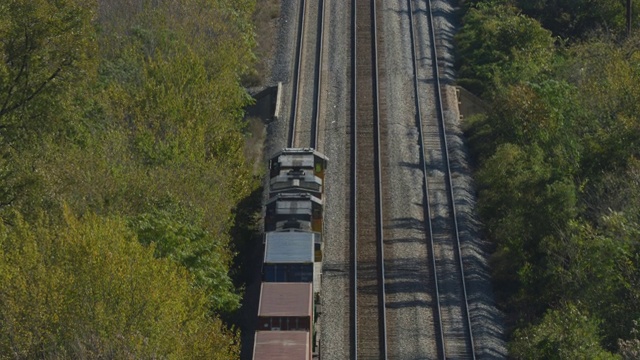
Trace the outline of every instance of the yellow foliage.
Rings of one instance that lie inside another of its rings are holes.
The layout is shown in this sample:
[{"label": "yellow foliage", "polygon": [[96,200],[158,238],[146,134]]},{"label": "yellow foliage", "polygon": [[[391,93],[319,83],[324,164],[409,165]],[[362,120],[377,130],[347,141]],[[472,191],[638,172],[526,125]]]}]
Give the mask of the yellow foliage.
[{"label": "yellow foliage", "polygon": [[4,224],[0,225],[0,280],[3,284],[0,300],[0,357],[37,358],[76,358],[106,356],[118,358],[165,357],[178,359],[203,357],[228,359],[237,356],[236,335],[225,330],[220,320],[209,318],[206,295],[192,287],[189,273],[168,260],[153,258],[153,247],[141,246],[122,220],[115,218],[103,218],[90,214],[81,219],[75,217],[66,208],[62,225],[56,225],[43,216],[37,224],[28,224],[17,214],[12,225]]}]

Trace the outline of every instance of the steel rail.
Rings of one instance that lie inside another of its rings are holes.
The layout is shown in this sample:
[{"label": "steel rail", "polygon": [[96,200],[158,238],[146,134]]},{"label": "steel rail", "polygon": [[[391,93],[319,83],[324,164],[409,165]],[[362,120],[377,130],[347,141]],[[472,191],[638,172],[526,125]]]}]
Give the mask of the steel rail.
[{"label": "steel rail", "polygon": [[407,0],[409,12],[410,33],[411,41],[411,53],[414,72],[413,82],[414,84],[414,92],[416,107],[416,119],[419,135],[420,160],[422,167],[423,180],[424,207],[425,217],[427,220],[429,250],[431,254],[431,266],[433,274],[437,321],[438,339],[442,358],[446,360],[446,352],[440,301],[440,296],[433,238],[433,229],[431,217],[431,209],[428,186],[428,182],[427,161],[425,155],[425,149],[419,87],[418,78],[418,65],[416,51],[417,42],[415,38],[413,0]]},{"label": "steel rail", "polygon": [[351,127],[350,146],[350,171],[351,175],[350,192],[350,229],[352,265],[351,289],[351,312],[352,316],[351,325],[352,332],[351,341],[351,358],[357,360],[358,328],[357,316],[358,310],[357,300],[358,296],[357,281],[358,277],[357,266],[357,256],[358,252],[357,241],[358,226],[357,219],[357,203],[356,205],[358,176],[357,167],[357,130],[358,130],[356,118],[357,106],[357,84],[356,80],[357,52],[356,42],[357,25],[356,21],[357,15],[357,0],[352,0],[351,33],[351,51],[352,55],[351,62],[352,75],[351,88],[352,97],[351,102],[350,127]]},{"label": "steel rail", "polygon": [[[294,69],[294,76],[292,88],[292,102],[289,127],[288,144],[289,147],[306,146],[299,143],[304,140],[298,137],[297,131],[301,123],[299,116],[301,110],[298,108],[301,101],[300,89],[303,81],[302,66],[305,59],[305,35],[307,31],[306,26],[308,16],[306,7],[307,3],[305,0],[301,0],[300,5],[298,28],[298,34],[296,46],[296,59]],[[321,101],[321,84],[322,76],[321,74],[324,36],[324,0],[317,0],[318,7],[317,24],[317,35],[314,60],[313,91],[313,96],[309,142],[308,147],[317,149],[318,141],[319,117],[319,108]]]},{"label": "steel rail", "polygon": [[376,185],[377,202],[376,203],[376,214],[378,246],[378,265],[380,290],[379,295],[380,309],[382,321],[381,336],[383,358],[387,359],[388,354],[387,339],[386,300],[385,272],[384,265],[384,238],[383,215],[382,169],[381,158],[380,104],[379,77],[378,54],[377,17],[376,0],[371,0],[372,14],[371,13],[373,38],[372,44],[373,48],[373,65],[375,73],[374,77],[375,109],[374,125],[375,129]]},{"label": "steel rail", "polygon": [[446,177],[449,190],[447,195],[450,199],[456,244],[456,248],[459,262],[460,276],[461,277],[467,328],[469,334],[468,338],[472,359],[476,359],[472,329],[468,305],[468,300],[461,248],[455,201],[451,171],[450,161],[448,153],[448,145],[446,137],[446,126],[444,116],[444,109],[442,101],[441,87],[437,51],[435,32],[435,28],[431,0],[427,0],[427,10],[429,22],[432,58],[433,58],[433,71],[435,80],[438,120],[442,129],[442,136],[444,147],[444,153],[446,168]]},{"label": "steel rail", "polygon": [[314,90],[316,96],[313,106],[312,121],[310,143],[311,148],[317,148],[318,141],[319,107],[321,102],[322,88],[322,68],[323,64],[322,61],[324,45],[323,43],[324,37],[324,0],[318,0],[318,41],[316,47],[315,85]]},{"label": "steel rail", "polygon": [[299,94],[298,93],[300,77],[302,57],[302,41],[304,34],[304,28],[306,8],[306,0],[300,0],[299,4],[300,8],[299,12],[298,35],[296,47],[296,58],[294,70],[294,75],[292,93],[292,103],[289,122],[289,132],[287,144],[287,147],[294,147],[297,117],[297,107]]}]

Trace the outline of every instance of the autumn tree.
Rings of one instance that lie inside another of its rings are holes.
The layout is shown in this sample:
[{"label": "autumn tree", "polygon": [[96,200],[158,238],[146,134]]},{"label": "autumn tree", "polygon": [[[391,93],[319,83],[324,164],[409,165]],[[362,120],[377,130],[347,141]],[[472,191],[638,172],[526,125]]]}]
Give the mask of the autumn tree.
[{"label": "autumn tree", "polygon": [[156,259],[153,255],[154,248],[142,246],[123,221],[117,218],[103,218],[89,214],[80,220],[66,211],[64,222],[59,224],[44,215],[37,224],[27,224],[17,213],[11,224],[5,223],[0,226],[0,279],[4,285],[0,297],[0,353],[15,358],[153,358],[157,357],[229,359],[237,355],[235,335],[227,331],[218,319],[210,318],[205,294],[191,286],[190,274],[169,260]]},{"label": "autumn tree", "polygon": [[[92,356],[197,358],[196,348],[206,358],[230,359],[236,356],[235,335],[224,331],[222,322],[205,316],[230,312],[239,307],[239,291],[231,279],[234,248],[230,234],[234,221],[233,209],[257,186],[244,157],[245,126],[242,109],[250,100],[240,81],[253,65],[252,0],[209,0],[163,1],[139,0],[87,1],[10,0],[0,5],[0,107],[0,221],[4,221],[3,284],[16,280],[20,287],[3,294],[6,307],[1,353],[20,353],[26,357],[79,358]],[[170,285],[176,287],[176,298],[163,299],[160,293],[171,293]],[[113,237],[115,249],[101,243]],[[72,259],[71,253],[90,262],[85,264]],[[51,294],[35,300],[32,294]],[[137,297],[138,289],[150,297]],[[34,315],[22,324],[18,319]],[[57,240],[70,246],[57,246]],[[65,218],[62,224],[52,219]]]},{"label": "autumn tree", "polygon": [[89,1],[66,0],[53,2],[45,0],[7,0],[0,5],[0,72],[0,133],[6,141],[10,141],[15,137],[18,130],[38,131],[40,127],[50,127],[48,112],[56,108],[63,91],[92,64],[88,61],[93,55],[94,42],[92,19],[93,3]]},{"label": "autumn tree", "polygon": [[87,1],[7,0],[0,3],[0,209],[17,203],[34,184],[33,178],[23,172],[16,163],[23,152],[38,147],[42,140],[41,136],[62,126],[69,120],[64,115],[65,106],[71,102],[70,90],[74,81],[90,74],[95,64],[92,58],[94,45],[92,18],[93,2]]}]

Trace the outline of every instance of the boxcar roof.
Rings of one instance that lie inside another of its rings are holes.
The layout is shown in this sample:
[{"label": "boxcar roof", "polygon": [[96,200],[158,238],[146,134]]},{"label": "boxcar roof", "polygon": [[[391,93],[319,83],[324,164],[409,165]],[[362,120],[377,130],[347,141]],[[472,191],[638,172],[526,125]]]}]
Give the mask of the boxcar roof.
[{"label": "boxcar roof", "polygon": [[303,317],[312,316],[312,307],[313,303],[312,290],[312,283],[274,283],[262,282],[261,287],[260,301],[258,312],[258,317],[271,317],[278,316],[283,317],[287,316],[292,317]]},{"label": "boxcar roof", "polygon": [[310,339],[309,332],[305,331],[256,331],[254,343],[253,359],[268,360],[309,360],[310,354]]},{"label": "boxcar roof", "polygon": [[310,232],[281,231],[277,232],[266,232],[264,263],[278,264],[287,263],[313,263],[314,259],[314,246],[316,239],[321,234]]}]

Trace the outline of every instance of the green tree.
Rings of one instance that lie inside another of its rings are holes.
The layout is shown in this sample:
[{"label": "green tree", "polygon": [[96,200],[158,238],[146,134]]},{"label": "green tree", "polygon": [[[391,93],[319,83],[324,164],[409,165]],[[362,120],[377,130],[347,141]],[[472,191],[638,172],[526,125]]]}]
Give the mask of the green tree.
[{"label": "green tree", "polygon": [[637,85],[640,80],[640,59],[638,55],[640,34],[636,34],[619,46],[607,38],[597,37],[568,49],[569,60],[563,63],[557,72],[576,87],[575,97],[577,107],[583,109],[578,123],[584,149],[581,166],[583,170],[583,177],[594,178],[605,172],[618,169],[624,171],[630,158],[637,155],[637,150],[640,145],[640,123],[637,115],[640,111],[640,90]]},{"label": "green tree", "polygon": [[[2,281],[14,279],[24,287],[7,296],[7,323],[17,330],[23,314],[34,313],[15,336],[24,336],[17,351],[27,357],[75,358],[103,354],[118,358],[135,357],[195,358],[197,348],[204,357],[226,359],[236,357],[235,334],[225,332],[219,320],[207,320],[207,314],[229,311],[238,306],[239,296],[229,277],[233,251],[229,233],[233,223],[233,208],[258,185],[245,163],[243,107],[250,101],[239,80],[252,66],[253,35],[250,17],[255,1],[200,0],[174,1],[133,0],[93,1],[12,1],[0,3],[0,54],[6,59],[11,49],[14,61],[0,64],[0,103],[6,110],[0,117],[0,207],[8,248],[24,249],[16,244],[34,244],[26,254],[33,259],[31,267],[6,260]],[[61,246],[54,262],[41,245],[63,240],[72,247]],[[168,314],[159,296],[169,292],[178,291],[171,303],[177,314]],[[155,271],[157,279],[131,264],[134,275],[124,275],[129,260]],[[123,287],[131,285],[154,298],[134,298]],[[111,249],[100,242],[109,237],[142,243],[123,245],[118,239]],[[92,261],[90,265],[70,261],[72,251]],[[52,219],[66,216],[67,224],[41,220],[43,211]],[[23,259],[21,250],[8,250],[6,259]],[[58,299],[30,299],[31,293],[50,294]],[[128,260],[112,260],[113,266],[92,258],[102,256]],[[136,315],[136,304],[150,304],[148,310]],[[161,324],[136,320],[136,316],[153,318]],[[67,233],[78,227],[85,229],[76,237]],[[14,209],[20,212],[24,220],[15,220]],[[4,343],[1,353],[16,343]],[[32,71],[22,79],[21,68]],[[84,228],[95,226],[98,236]],[[161,291],[153,288],[160,283],[167,284]],[[190,306],[179,303],[190,296]],[[95,309],[91,314],[80,305]],[[80,237],[90,242],[78,245]],[[72,287],[86,292],[78,295]]]},{"label": "green tree", "polygon": [[496,286],[503,296],[502,303],[509,309],[515,330],[511,347],[515,358],[610,358],[615,350],[628,359],[638,350],[633,320],[638,318],[640,246],[637,240],[640,232],[640,174],[638,162],[640,143],[640,93],[637,84],[640,79],[640,34],[634,34],[622,42],[613,41],[617,25],[610,21],[611,9],[619,6],[612,1],[592,2],[518,2],[550,17],[559,16],[555,21],[572,25],[565,30],[583,36],[588,30],[587,19],[600,18],[594,23],[607,24],[612,31],[605,36],[599,35],[579,43],[573,39],[561,48],[539,48],[543,55],[539,62],[527,63],[527,58],[513,55],[532,43],[542,45],[544,36],[521,36],[536,33],[534,24],[529,33],[518,26],[503,26],[495,20],[521,17],[522,24],[532,20],[521,15],[506,1],[471,1],[459,43],[463,54],[473,60],[463,60],[461,70],[473,85],[475,80],[492,90],[483,92],[491,103],[489,112],[473,120],[468,128],[474,155],[478,159],[479,209],[491,239],[496,245],[493,261]]},{"label": "green tree", "polygon": [[515,7],[503,4],[481,3],[469,8],[463,19],[463,26],[460,32],[455,37],[458,49],[458,75],[460,84],[479,94],[483,94],[505,85],[537,79],[541,74],[550,70],[554,53],[554,41],[549,31],[542,28],[537,21],[519,13]]},{"label": "green tree", "polygon": [[[625,34],[626,28],[626,0],[601,0],[597,1],[583,0],[557,0],[553,1],[535,0],[517,0],[518,6],[527,14],[539,20],[543,26],[562,38],[579,40],[586,37],[596,30],[604,30],[619,35]],[[634,4],[633,16],[637,18],[638,5]]]},{"label": "green tree", "polygon": [[530,326],[523,330],[515,331],[514,340],[510,346],[510,355],[517,359],[547,359],[551,360],[578,359],[596,359],[600,360],[611,359],[619,359],[619,357],[604,350],[599,344],[598,321],[592,318],[577,306],[572,304],[567,304],[559,309],[548,311],[540,324]]},{"label": "green tree", "polygon": [[577,173],[581,164],[582,145],[581,136],[583,132],[581,118],[584,112],[579,105],[575,87],[563,81],[551,80],[545,80],[538,83],[532,82],[516,84],[495,91],[494,105],[489,114],[493,136],[494,146],[505,143],[510,143],[526,146],[534,145],[544,150],[544,159],[557,172],[562,173],[562,176],[572,176]]},{"label": "green tree", "polygon": [[640,316],[638,299],[640,295],[637,272],[638,266],[636,239],[639,231],[637,225],[628,221],[620,214],[613,213],[603,217],[601,227],[597,230],[586,224],[572,223],[566,238],[555,242],[545,242],[543,247],[547,253],[548,270],[552,273],[550,282],[557,285],[558,296],[564,301],[579,302],[590,313],[603,320],[598,324],[604,335],[603,340],[607,348],[613,349],[617,340],[628,335],[633,328],[632,320]]},{"label": "green tree", "polygon": [[229,312],[238,309],[240,299],[229,276],[232,255],[224,243],[220,243],[207,231],[202,226],[202,213],[170,201],[166,201],[153,207],[150,212],[141,214],[130,221],[130,225],[136,232],[141,243],[147,245],[153,245],[156,257],[171,259],[187,268],[194,276],[197,284],[203,288],[209,295],[212,308],[217,311]]},{"label": "green tree", "polygon": [[543,150],[536,146],[520,147],[513,144],[504,144],[499,146],[495,154],[487,160],[477,174],[479,189],[479,211],[486,224],[489,237],[497,246],[493,259],[494,267],[494,277],[498,284],[504,299],[524,318],[535,318],[546,306],[547,302],[553,299],[553,293],[546,291],[547,278],[541,245],[544,239],[555,237],[576,214],[577,193],[572,180],[554,173],[553,168],[544,158]]},{"label": "green tree", "polygon": [[640,358],[640,340],[638,337],[638,321],[634,321],[634,327],[631,332],[631,338],[627,340],[619,339],[618,344],[620,350],[620,354],[623,360],[632,360]]}]

